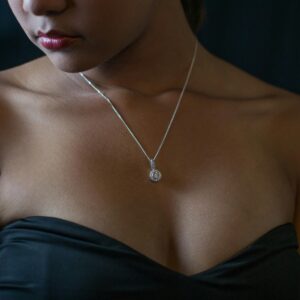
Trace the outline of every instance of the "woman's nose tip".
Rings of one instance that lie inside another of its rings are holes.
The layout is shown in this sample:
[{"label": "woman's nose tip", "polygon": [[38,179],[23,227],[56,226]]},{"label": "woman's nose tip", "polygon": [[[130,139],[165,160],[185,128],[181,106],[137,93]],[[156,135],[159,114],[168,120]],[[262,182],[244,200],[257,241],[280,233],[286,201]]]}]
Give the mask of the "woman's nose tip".
[{"label": "woman's nose tip", "polygon": [[44,15],[55,14],[60,13],[65,10],[66,6],[67,5],[65,0],[24,0],[23,3],[23,10],[28,13],[31,13],[35,15]]}]

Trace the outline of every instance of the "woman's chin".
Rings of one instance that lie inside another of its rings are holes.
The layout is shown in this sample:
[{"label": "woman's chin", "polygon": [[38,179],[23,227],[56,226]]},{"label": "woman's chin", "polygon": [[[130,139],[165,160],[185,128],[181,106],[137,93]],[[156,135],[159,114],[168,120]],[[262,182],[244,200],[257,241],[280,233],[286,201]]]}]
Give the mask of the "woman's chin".
[{"label": "woman's chin", "polygon": [[86,64],[88,63],[84,60],[73,57],[68,57],[68,58],[64,55],[63,55],[59,57],[55,55],[47,55],[52,64],[58,69],[64,72],[71,73],[77,73],[85,71],[86,71],[96,66],[92,64]]}]

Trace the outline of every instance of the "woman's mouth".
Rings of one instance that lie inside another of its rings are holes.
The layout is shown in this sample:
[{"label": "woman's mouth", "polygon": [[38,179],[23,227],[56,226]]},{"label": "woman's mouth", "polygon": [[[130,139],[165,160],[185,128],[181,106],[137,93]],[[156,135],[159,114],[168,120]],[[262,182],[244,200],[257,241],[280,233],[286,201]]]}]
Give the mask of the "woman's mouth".
[{"label": "woman's mouth", "polygon": [[40,36],[38,39],[39,42],[44,48],[52,50],[58,50],[66,48],[73,44],[78,38],[79,37],[65,37],[63,36],[59,37],[55,37],[47,36],[49,37],[44,36]]},{"label": "woman's mouth", "polygon": [[39,42],[44,48],[52,50],[58,50],[66,48],[73,44],[79,37],[77,36],[72,36],[68,35],[65,33],[55,30],[51,30],[46,33],[44,33],[40,31],[38,33],[38,40]]}]

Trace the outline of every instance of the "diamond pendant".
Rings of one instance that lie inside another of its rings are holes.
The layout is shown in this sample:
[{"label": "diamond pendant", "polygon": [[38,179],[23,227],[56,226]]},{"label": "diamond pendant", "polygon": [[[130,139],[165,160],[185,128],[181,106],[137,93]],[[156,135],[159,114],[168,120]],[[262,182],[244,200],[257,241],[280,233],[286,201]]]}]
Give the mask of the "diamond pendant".
[{"label": "diamond pendant", "polygon": [[149,179],[153,182],[157,182],[161,179],[162,175],[160,171],[157,169],[156,169],[154,160],[151,159],[150,161],[150,165],[151,169],[149,175]]}]

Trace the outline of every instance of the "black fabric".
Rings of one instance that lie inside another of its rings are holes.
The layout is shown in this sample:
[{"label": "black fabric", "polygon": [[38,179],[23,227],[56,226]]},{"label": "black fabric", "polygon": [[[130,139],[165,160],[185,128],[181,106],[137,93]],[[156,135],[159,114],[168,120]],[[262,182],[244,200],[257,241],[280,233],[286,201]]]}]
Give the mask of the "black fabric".
[{"label": "black fabric", "polygon": [[40,300],[49,299],[54,300],[151,299],[232,300],[238,299],[245,300],[300,300],[300,256],[297,251],[298,245],[296,232],[293,223],[282,224],[265,233],[249,245],[230,258],[205,271],[189,276],[180,273],[172,270],[151,259],[120,241],[105,234],[77,223],[58,218],[45,216],[30,216],[7,223],[0,231],[0,300]]}]

